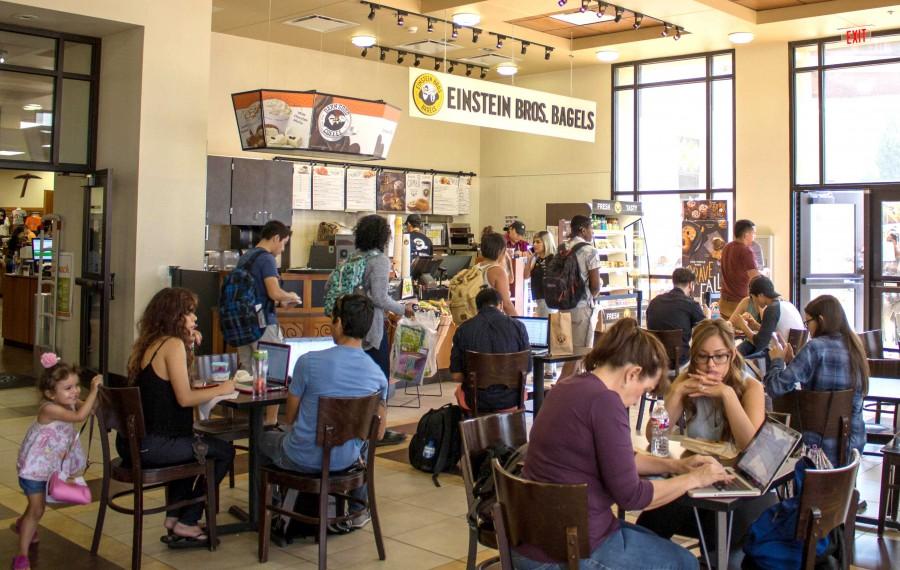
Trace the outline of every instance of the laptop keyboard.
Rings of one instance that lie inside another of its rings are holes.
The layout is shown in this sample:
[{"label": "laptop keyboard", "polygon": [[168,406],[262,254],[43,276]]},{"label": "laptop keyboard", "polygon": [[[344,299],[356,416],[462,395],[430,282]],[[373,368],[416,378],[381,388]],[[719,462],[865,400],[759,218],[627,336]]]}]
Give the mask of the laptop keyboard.
[{"label": "laptop keyboard", "polygon": [[722,491],[745,491],[749,488],[742,482],[738,479],[735,479],[730,482],[718,482],[713,485],[717,490]]}]

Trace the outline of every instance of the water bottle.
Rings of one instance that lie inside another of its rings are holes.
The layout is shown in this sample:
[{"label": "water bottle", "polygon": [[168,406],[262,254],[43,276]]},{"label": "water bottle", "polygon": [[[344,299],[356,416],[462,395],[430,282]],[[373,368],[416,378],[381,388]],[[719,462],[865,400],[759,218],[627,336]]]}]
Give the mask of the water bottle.
[{"label": "water bottle", "polygon": [[430,459],[434,457],[436,450],[434,440],[429,440],[423,450],[423,459]]},{"label": "water bottle", "polygon": [[662,457],[669,457],[668,440],[669,417],[663,401],[656,401],[650,418],[651,428],[651,434],[650,451],[653,456]]},{"label": "water bottle", "polygon": [[253,398],[265,397],[267,389],[268,355],[266,350],[258,350],[253,352],[253,364],[252,368],[253,376],[252,394]]}]

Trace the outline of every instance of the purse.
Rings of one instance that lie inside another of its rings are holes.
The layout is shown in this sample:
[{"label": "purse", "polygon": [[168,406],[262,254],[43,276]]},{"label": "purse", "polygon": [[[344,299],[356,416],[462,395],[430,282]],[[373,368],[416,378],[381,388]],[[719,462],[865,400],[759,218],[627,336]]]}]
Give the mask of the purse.
[{"label": "purse", "polygon": [[[81,505],[91,504],[92,500],[91,491],[83,477],[77,477],[72,482],[68,480],[69,474],[63,472],[62,468],[68,455],[89,422],[85,423],[73,440],[61,461],[60,468],[52,473],[48,480],[47,493],[49,502],[54,502]],[[93,415],[90,420],[88,456],[89,456],[93,433]],[[89,458],[86,462],[85,472],[89,466]]]}]

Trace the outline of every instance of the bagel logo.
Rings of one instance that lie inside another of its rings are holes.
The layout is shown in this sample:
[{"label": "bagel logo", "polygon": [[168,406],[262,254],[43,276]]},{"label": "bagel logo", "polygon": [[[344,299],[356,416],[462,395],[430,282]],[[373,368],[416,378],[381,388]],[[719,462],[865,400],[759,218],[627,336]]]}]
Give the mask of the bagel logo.
[{"label": "bagel logo", "polygon": [[438,113],[443,105],[444,95],[442,84],[438,78],[429,73],[425,73],[417,77],[413,85],[413,98],[416,108],[423,114],[427,116],[432,116]]},{"label": "bagel logo", "polygon": [[623,207],[621,203],[622,202],[616,201],[614,204],[614,210],[616,214],[620,214],[622,211]]},{"label": "bagel logo", "polygon": [[323,108],[319,115],[318,122],[318,129],[323,139],[330,142],[336,142],[343,138],[350,129],[352,121],[352,115],[346,106],[337,103],[333,103]]}]

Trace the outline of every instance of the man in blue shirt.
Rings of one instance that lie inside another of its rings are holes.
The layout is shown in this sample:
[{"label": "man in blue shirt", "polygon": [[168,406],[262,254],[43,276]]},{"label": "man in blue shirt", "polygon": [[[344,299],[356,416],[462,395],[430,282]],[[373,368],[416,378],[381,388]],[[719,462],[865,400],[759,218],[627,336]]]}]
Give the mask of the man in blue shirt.
[{"label": "man in blue shirt", "polygon": [[[263,436],[261,454],[280,468],[304,472],[320,472],[322,464],[322,448],[316,445],[316,429],[319,397],[360,397],[378,393],[384,398],[387,393],[387,380],[380,368],[362,349],[362,342],[371,325],[375,308],[371,300],[363,295],[345,295],[336,302],[332,322],[332,336],[336,346],[329,349],[307,353],[298,359],[293,372],[286,407],[286,425],[291,427],[289,432],[266,432]],[[363,451],[364,440],[354,439],[332,449],[330,464],[332,471],[340,471],[348,468],[358,461]],[[378,438],[383,436],[386,424],[386,409],[383,401],[378,412],[382,418]],[[361,514],[352,525],[358,527],[368,522],[368,516]]]}]

